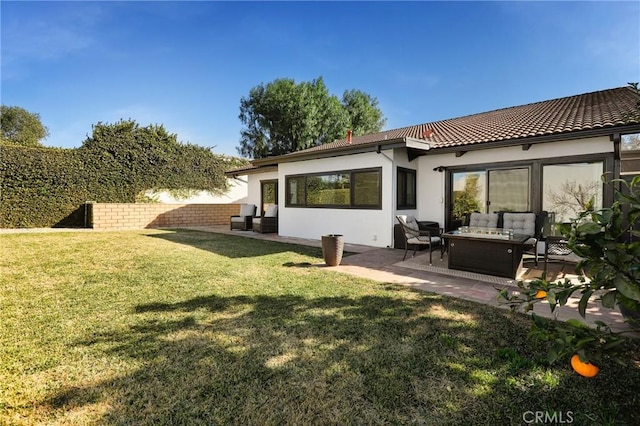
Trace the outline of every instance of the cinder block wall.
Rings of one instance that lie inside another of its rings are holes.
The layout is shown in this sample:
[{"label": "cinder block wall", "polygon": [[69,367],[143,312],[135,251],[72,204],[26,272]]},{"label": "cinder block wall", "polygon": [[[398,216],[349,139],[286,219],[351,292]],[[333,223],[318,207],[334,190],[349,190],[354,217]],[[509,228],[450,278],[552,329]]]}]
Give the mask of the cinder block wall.
[{"label": "cinder block wall", "polygon": [[230,216],[240,214],[240,204],[157,204],[111,203],[94,203],[89,205],[91,209],[91,228],[99,230],[114,230],[137,229],[167,227],[196,226],[229,225]]}]

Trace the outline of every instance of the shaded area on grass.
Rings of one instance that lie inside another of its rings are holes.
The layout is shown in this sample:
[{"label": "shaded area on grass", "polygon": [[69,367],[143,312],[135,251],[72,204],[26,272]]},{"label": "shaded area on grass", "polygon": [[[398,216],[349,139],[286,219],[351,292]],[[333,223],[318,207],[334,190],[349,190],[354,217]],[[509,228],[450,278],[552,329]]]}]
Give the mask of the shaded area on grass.
[{"label": "shaded area on grass", "polygon": [[184,230],[177,230],[174,232],[156,233],[148,234],[149,237],[161,239],[169,242],[191,246],[201,250],[205,250],[229,258],[237,258],[254,257],[286,252],[291,252],[309,256],[322,257],[322,249],[294,244],[261,240],[247,237],[196,231]]},{"label": "shaded area on grass", "polygon": [[131,374],[92,385],[68,388],[52,396],[47,403],[51,408],[68,410],[105,400],[110,407],[101,420],[108,424],[421,424],[521,424],[524,411],[571,412],[577,425],[633,424],[638,406],[640,371],[607,364],[606,373],[590,381],[576,376],[565,366],[547,368],[533,354],[544,352],[526,338],[527,318],[460,300],[413,292],[390,285],[388,295],[319,297],[313,298],[295,295],[220,296],[213,294],[171,303],[136,304],[131,314],[136,322],[127,329],[116,329],[83,337],[76,345],[94,348],[110,356],[136,360],[140,367]]}]

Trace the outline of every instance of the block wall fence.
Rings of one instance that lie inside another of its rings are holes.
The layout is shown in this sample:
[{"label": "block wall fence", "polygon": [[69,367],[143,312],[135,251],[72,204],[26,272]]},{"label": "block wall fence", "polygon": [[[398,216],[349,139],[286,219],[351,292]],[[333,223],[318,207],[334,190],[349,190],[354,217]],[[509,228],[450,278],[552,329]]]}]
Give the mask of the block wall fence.
[{"label": "block wall fence", "polygon": [[237,203],[229,204],[161,204],[129,203],[87,203],[87,226],[97,230],[119,230],[169,227],[196,226],[230,225],[230,216],[239,214],[241,205]]}]

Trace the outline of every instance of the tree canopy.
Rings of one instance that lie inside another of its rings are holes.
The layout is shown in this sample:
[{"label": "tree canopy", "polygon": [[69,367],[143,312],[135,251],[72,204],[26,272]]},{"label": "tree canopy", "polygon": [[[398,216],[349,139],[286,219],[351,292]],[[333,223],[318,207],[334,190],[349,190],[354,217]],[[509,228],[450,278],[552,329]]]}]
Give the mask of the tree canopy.
[{"label": "tree canopy", "polygon": [[359,90],[344,91],[342,101],[336,96],[330,94],[322,78],[322,76],[309,82],[296,83],[293,79],[278,79],[266,84],[261,84],[251,89],[248,96],[241,99],[239,117],[243,125],[238,152],[245,157],[260,158],[273,155],[281,155],[323,144],[345,136],[347,129],[352,129],[354,136],[381,130],[386,120],[378,107],[377,99]]},{"label": "tree canopy", "polygon": [[39,114],[30,112],[23,108],[16,106],[8,106],[2,105],[0,108],[0,143],[8,145],[14,145],[30,147],[34,147],[41,146],[40,141],[48,137],[49,133],[48,129],[42,124]]}]

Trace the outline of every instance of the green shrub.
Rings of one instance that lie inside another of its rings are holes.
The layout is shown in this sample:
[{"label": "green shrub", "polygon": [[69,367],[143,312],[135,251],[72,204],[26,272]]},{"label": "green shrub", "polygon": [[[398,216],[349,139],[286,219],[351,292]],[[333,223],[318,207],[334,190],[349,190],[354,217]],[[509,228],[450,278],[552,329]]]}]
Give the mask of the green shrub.
[{"label": "green shrub", "polygon": [[31,148],[15,146],[0,146],[0,228],[27,227],[84,226],[84,213],[83,204],[87,201],[133,203],[140,199],[140,194],[149,189],[182,190],[186,189],[205,190],[222,194],[227,188],[225,171],[243,164],[245,160],[213,154],[209,149],[190,144],[178,143],[176,135],[167,133],[162,126],[139,127],[134,121],[121,121],[114,124],[100,124],[94,126],[93,133],[78,149],[44,148]]}]

